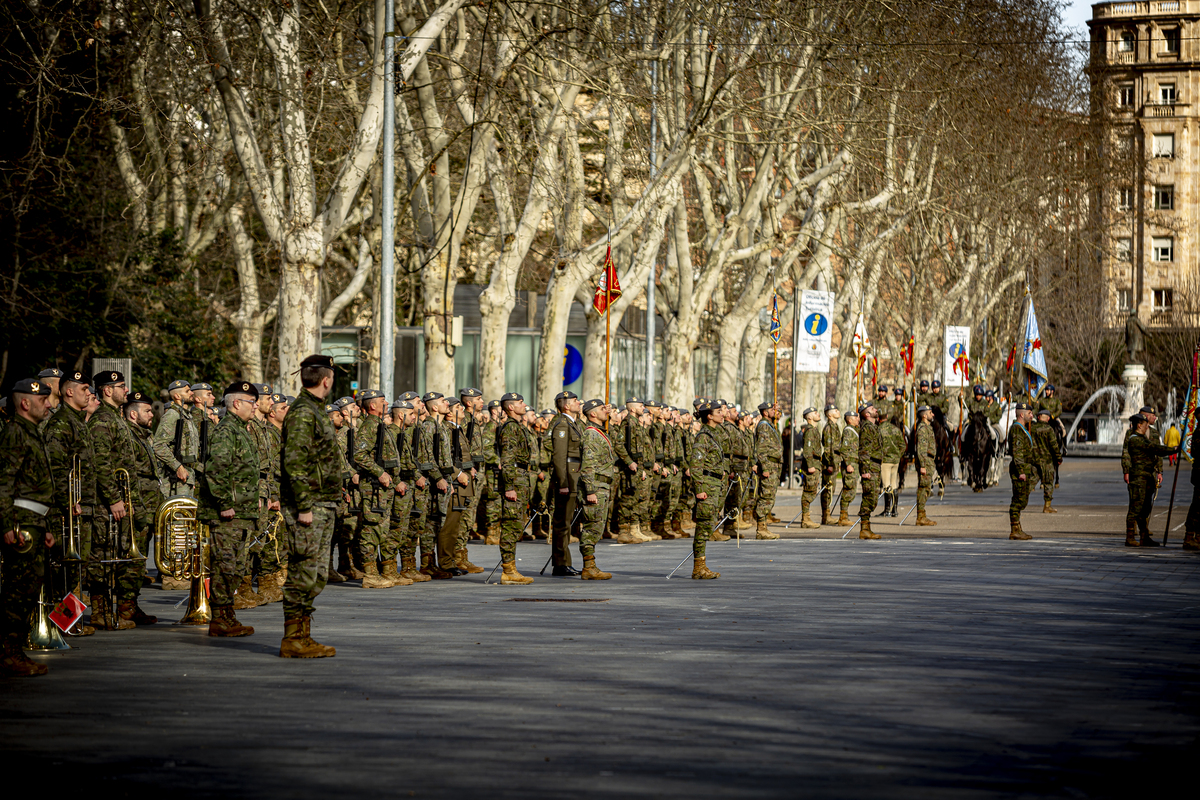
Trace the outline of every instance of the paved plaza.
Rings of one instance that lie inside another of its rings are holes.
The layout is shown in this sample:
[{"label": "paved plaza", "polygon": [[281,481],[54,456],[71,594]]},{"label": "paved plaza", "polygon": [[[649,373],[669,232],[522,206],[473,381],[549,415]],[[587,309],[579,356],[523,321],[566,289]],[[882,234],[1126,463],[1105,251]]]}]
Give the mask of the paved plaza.
[{"label": "paved plaza", "polygon": [[[779,541],[709,544],[709,566],[722,572],[719,581],[690,581],[690,561],[669,581],[663,578],[690,550],[690,540],[598,547],[599,565],[615,574],[610,582],[541,578],[527,588],[484,585],[484,575],[386,590],[362,590],[354,583],[326,588],[313,624],[317,640],[338,647],[337,658],[302,662],[276,658],[283,622],[279,604],[238,613],[257,633],[240,640],[211,640],[202,629],[158,626],[80,639],[72,652],[40,656],[53,669],[47,678],[0,681],[4,772],[42,780],[55,792],[94,789],[120,797],[814,797],[1140,796],[1190,785],[1200,751],[1200,556],[1178,549],[1124,549],[1121,521],[1100,506],[1068,505],[1060,515],[1030,515],[1040,525],[1060,527],[1028,542],[1008,542],[1003,509],[990,503],[1008,494],[1004,485],[981,495],[954,490],[933,518],[958,521],[931,530],[877,525],[883,541],[838,540],[841,530],[808,531]],[[147,589],[146,610],[174,621],[182,593]],[[519,545],[520,569],[536,576],[550,548],[540,542]],[[496,549],[472,545],[472,560],[492,567]]]}]

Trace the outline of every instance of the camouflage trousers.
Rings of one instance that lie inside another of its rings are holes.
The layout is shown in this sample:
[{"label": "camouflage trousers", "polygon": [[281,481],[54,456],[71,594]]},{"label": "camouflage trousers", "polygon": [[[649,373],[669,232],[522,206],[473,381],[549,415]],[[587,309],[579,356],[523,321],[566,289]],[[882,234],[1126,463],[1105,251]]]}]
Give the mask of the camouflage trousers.
[{"label": "camouflage trousers", "polygon": [[917,470],[918,483],[916,508],[919,515],[925,512],[927,500],[931,493],[933,480],[933,467],[927,467],[925,476],[920,473],[920,468],[918,465]]},{"label": "camouflage trousers", "polygon": [[660,479],[656,502],[656,508],[654,514],[654,522],[667,522],[674,518],[677,513],[682,492],[683,472],[674,473],[672,467],[664,467],[665,475]]},{"label": "camouflage trousers", "polygon": [[734,515],[740,515],[742,510],[749,507],[746,503],[752,490],[751,483],[752,472],[747,471],[737,471],[731,485],[727,485],[727,495],[723,511],[730,514],[730,520],[734,520]]},{"label": "camouflage trousers", "polygon": [[701,491],[707,494],[706,499],[702,500],[697,499],[695,509],[696,526],[693,541],[693,556],[697,558],[705,557],[707,542],[715,530],[715,526],[722,514],[723,502],[727,486],[715,484],[711,486],[702,486]]},{"label": "camouflage trousers", "polygon": [[255,529],[251,535],[247,562],[250,574],[256,577],[273,574],[280,571],[286,561],[286,551],[282,535],[278,534],[274,541],[268,535],[268,527],[276,512],[267,510],[267,500],[263,497]]},{"label": "camouflage trousers", "polygon": [[[110,527],[109,516],[86,516],[81,519],[81,527],[85,532],[84,539],[88,538],[86,531],[90,528],[90,546],[85,559],[83,585],[90,594],[107,594],[111,583],[118,599],[132,599],[139,596],[145,571],[145,560],[141,558],[128,559],[131,543],[129,533],[131,520],[128,516]],[[133,529],[143,556],[147,553],[150,537],[150,528],[138,529],[135,518]]]},{"label": "camouflage trousers", "polygon": [[859,512],[860,520],[868,521],[877,504],[881,486],[881,478],[878,465],[872,464],[871,478],[861,477],[862,495]]},{"label": "camouflage trousers", "polygon": [[620,482],[620,493],[617,503],[617,521],[620,526],[630,525],[641,522],[642,518],[648,514],[645,508],[649,500],[650,482],[649,473],[640,466],[636,473],[631,473],[625,470]]},{"label": "camouflage trousers", "polygon": [[415,488],[415,483],[410,483],[410,491],[413,497],[409,521],[409,536],[414,539],[414,548],[419,543],[422,559],[427,555],[433,558],[435,554],[436,529],[432,525],[430,512],[431,502],[431,488],[428,482],[424,488]]},{"label": "camouflage trousers", "polygon": [[1128,486],[1129,502],[1126,520],[1127,530],[1135,525],[1141,535],[1149,535],[1148,521],[1152,512],[1157,486],[1157,479],[1155,474],[1144,475],[1130,474]]},{"label": "camouflage trousers", "polygon": [[1035,476],[1027,473],[1023,481],[1014,469],[1010,468],[1010,475],[1012,483],[1012,497],[1009,509],[1010,522],[1019,523],[1021,513],[1027,506],[1033,488]]},{"label": "camouflage trousers", "polygon": [[442,517],[437,536],[438,552],[438,565],[444,570],[449,570],[457,566],[457,550],[466,548],[467,534],[464,524],[466,516],[472,504],[474,493],[470,483],[465,487],[454,480],[449,498],[441,500],[447,513]]},{"label": "camouflage trousers", "polygon": [[809,509],[821,488],[821,478],[822,472],[819,465],[813,473],[809,473],[803,469],[798,475],[803,478],[802,499],[802,513],[809,513]]},{"label": "camouflage trousers", "polygon": [[782,465],[778,463],[769,463],[765,465],[768,476],[759,479],[759,488],[754,506],[755,518],[761,520],[768,520],[772,513],[778,491],[780,470]]},{"label": "camouflage trousers", "polygon": [[213,606],[233,605],[236,590],[244,576],[248,574],[248,542],[256,527],[256,520],[236,519],[209,523],[211,556],[210,577],[210,595]]},{"label": "camouflage trousers", "polygon": [[391,535],[391,520],[395,493],[394,489],[378,487],[378,491],[373,491],[366,494],[367,501],[364,505],[360,515],[356,537],[361,564],[375,563],[381,556],[383,561],[395,559],[396,551]]},{"label": "camouflage trousers", "polygon": [[3,590],[0,594],[0,636],[18,636],[23,640],[30,630],[31,617],[35,609],[44,578],[46,548],[43,541],[46,529],[22,523],[22,529],[28,531],[33,537],[33,546],[29,553],[22,554],[17,552],[16,547],[0,543],[3,553],[3,564],[0,582]]},{"label": "camouflage trousers", "polygon": [[471,484],[474,490],[470,506],[463,512],[463,516],[460,540],[463,548],[471,536],[477,535],[480,528],[480,510],[484,502],[484,497],[487,492],[485,479],[482,471],[477,471],[476,475],[472,480]]},{"label": "camouflage trousers", "polygon": [[840,473],[842,482],[842,489],[840,497],[840,508],[842,512],[846,512],[853,500],[857,490],[858,484],[858,472],[848,472],[844,470]]},{"label": "camouflage trousers", "polygon": [[527,515],[527,508],[532,490],[532,475],[530,480],[518,481],[516,485],[509,487],[516,493],[516,500],[510,500],[502,496],[502,501],[500,523],[500,544],[501,562],[506,563],[515,561],[515,553],[516,543],[520,539]]},{"label": "camouflage trousers", "polygon": [[499,471],[490,467],[484,469],[485,477],[485,488],[480,505],[482,510],[480,514],[482,524],[487,528],[495,528],[500,521],[502,504],[501,495],[498,489],[499,481]]},{"label": "camouflage trousers", "polygon": [[417,545],[418,544],[413,523],[412,512],[414,500],[415,488],[410,482],[404,495],[395,492],[390,517],[389,541],[395,548],[390,557],[394,559],[397,551],[402,558],[415,558]]},{"label": "camouflage trousers", "polygon": [[1055,464],[1051,461],[1038,462],[1037,468],[1039,477],[1043,488],[1044,498],[1047,502],[1051,501],[1053,497],[1055,477]]},{"label": "camouflage trousers", "polygon": [[336,503],[314,504],[312,510],[313,520],[309,526],[299,525],[297,510],[285,505],[283,509],[286,529],[287,575],[284,587],[283,609],[285,619],[312,615],[316,598],[324,588],[327,580],[329,563],[328,556],[336,511]]},{"label": "camouflage trousers", "polygon": [[585,503],[580,514],[580,536],[579,549],[581,556],[585,559],[594,557],[595,546],[602,536],[607,525],[611,502],[610,487],[606,484],[601,484],[596,487],[597,502],[593,504]]}]

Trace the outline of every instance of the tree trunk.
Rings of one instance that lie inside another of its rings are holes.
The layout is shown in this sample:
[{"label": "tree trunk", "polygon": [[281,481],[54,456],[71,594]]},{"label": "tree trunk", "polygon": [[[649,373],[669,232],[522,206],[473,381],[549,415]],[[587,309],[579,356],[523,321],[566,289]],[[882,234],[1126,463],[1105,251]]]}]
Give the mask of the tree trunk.
[{"label": "tree trunk", "polygon": [[[455,392],[455,373],[453,351],[449,341],[450,327],[453,314],[452,292],[456,281],[449,274],[449,254],[442,248],[432,264],[427,264],[423,274],[422,286],[425,347],[425,392],[436,391],[451,397]],[[394,331],[383,331],[381,335],[395,335]]]}]

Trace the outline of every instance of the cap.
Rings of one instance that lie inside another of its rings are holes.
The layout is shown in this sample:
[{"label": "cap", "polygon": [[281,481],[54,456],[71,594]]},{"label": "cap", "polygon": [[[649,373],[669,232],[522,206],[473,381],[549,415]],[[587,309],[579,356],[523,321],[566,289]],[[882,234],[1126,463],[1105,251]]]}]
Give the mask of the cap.
[{"label": "cap", "polygon": [[334,403],[326,404],[324,408],[327,414],[331,414],[340,411],[340,409],[336,401]]},{"label": "cap", "polygon": [[254,384],[259,396],[267,395],[271,393],[271,385],[264,383],[260,383],[258,384]]},{"label": "cap", "polygon": [[169,392],[185,388],[190,388],[190,382],[183,380],[175,380],[170,382],[167,388]]},{"label": "cap", "polygon": [[838,409],[835,403],[829,403],[824,408],[824,412],[827,413],[831,411],[837,411]]},{"label": "cap", "polygon": [[316,367],[332,370],[334,367],[334,362],[332,356],[317,354],[313,354],[301,361],[300,366],[302,369]]},{"label": "cap", "polygon": [[1145,405],[1139,409],[1139,413],[1144,415],[1149,414],[1156,414],[1154,407],[1149,405]]},{"label": "cap", "polygon": [[469,387],[460,389],[458,393],[460,398],[465,398],[482,397],[482,392],[478,389]]},{"label": "cap", "polygon": [[936,380],[936,379],[932,381],[932,388],[940,388],[942,385],[940,381],[941,380]]},{"label": "cap", "polygon": [[556,412],[550,409],[545,409],[539,412],[538,411],[538,416],[544,418],[556,416]]},{"label": "cap", "polygon": [[430,391],[421,397],[422,402],[428,403],[435,400],[443,398],[444,396],[443,394],[435,391]]},{"label": "cap", "polygon": [[853,409],[849,409],[844,415],[845,418],[848,419],[852,417],[855,418],[859,418],[859,412]]},{"label": "cap", "polygon": [[51,394],[51,390],[48,384],[41,380],[33,379],[24,379],[15,383],[12,389],[12,393],[18,393],[42,396],[47,396]]},{"label": "cap", "polygon": [[142,392],[136,391],[129,394],[126,399],[126,405],[141,404],[152,405],[152,400]]},{"label": "cap", "polygon": [[96,387],[100,387],[122,383],[125,379],[122,373],[118,371],[106,371],[95,374],[92,381]]},{"label": "cap", "polygon": [[69,383],[77,383],[87,385],[91,380],[80,371],[74,371],[61,376],[60,386]]},{"label": "cap", "polygon": [[406,402],[411,402],[420,399],[420,396],[416,392],[412,391],[407,391],[399,397],[399,399]]},{"label": "cap", "polygon": [[295,396],[288,395],[284,395],[284,400],[286,404],[290,405],[294,404],[296,400]]},{"label": "cap", "polygon": [[1052,416],[1051,411],[1046,408],[1041,408],[1037,410],[1036,415],[1039,416],[1044,415],[1048,417]]},{"label": "cap", "polygon": [[500,399],[501,403],[512,401],[522,401],[524,400],[523,396],[518,393],[514,392],[508,392],[503,395]]},{"label": "cap", "polygon": [[592,399],[585,402],[582,407],[582,410],[585,414],[596,408],[605,406],[604,400],[600,399]]},{"label": "cap", "polygon": [[383,392],[377,389],[367,389],[359,393],[356,399],[360,405],[375,399],[384,397]]},{"label": "cap", "polygon": [[712,412],[719,408],[715,401],[705,400],[695,409],[695,414],[698,416],[707,416]]},{"label": "cap", "polygon": [[1135,425],[1143,422],[1147,422],[1148,420],[1145,416],[1140,413],[1134,413],[1129,419],[1130,422]]},{"label": "cap", "polygon": [[245,381],[239,381],[231,384],[227,387],[223,393],[224,395],[235,394],[247,394],[253,396],[256,400],[260,397],[258,385]]},{"label": "cap", "polygon": [[769,402],[763,402],[758,405],[758,411],[764,411],[769,409],[774,405]]},{"label": "cap", "polygon": [[725,407],[729,405],[724,399],[717,399],[713,401],[717,406],[721,407]]},{"label": "cap", "polygon": [[867,402],[860,406],[858,410],[859,414],[867,413],[867,411],[873,411],[877,410],[873,403]]},{"label": "cap", "polygon": [[42,370],[37,374],[37,378],[42,379],[61,378],[65,374],[62,370],[56,367],[53,367]]},{"label": "cap", "polygon": [[280,393],[274,393],[270,395],[271,402],[274,404],[286,403],[287,401],[286,396]]},{"label": "cap", "polygon": [[212,391],[213,387],[209,384],[204,382],[197,382],[199,383],[192,384],[190,388],[194,391],[199,391],[203,390]]},{"label": "cap", "polygon": [[570,391],[564,391],[557,394],[554,398],[556,402],[563,400],[578,399],[578,395]]},{"label": "cap", "polygon": [[694,409],[697,409],[706,402],[706,398],[698,397],[694,399],[692,404]]},{"label": "cap", "polygon": [[452,397],[448,399],[448,406],[453,407],[459,405],[463,405],[459,399]]},{"label": "cap", "polygon": [[801,414],[802,418],[807,418],[811,414],[817,413],[817,409],[814,407],[808,407]]},{"label": "cap", "polygon": [[348,405],[354,402],[352,398],[348,397],[341,397],[333,402],[333,406],[338,410],[342,410]]}]

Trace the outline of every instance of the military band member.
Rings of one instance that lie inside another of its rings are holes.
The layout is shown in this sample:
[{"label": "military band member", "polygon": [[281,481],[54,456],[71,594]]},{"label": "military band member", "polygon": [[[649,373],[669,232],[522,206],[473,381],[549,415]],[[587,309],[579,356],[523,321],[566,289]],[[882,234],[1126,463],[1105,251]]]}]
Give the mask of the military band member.
[{"label": "military band member", "polygon": [[324,401],[332,389],[334,372],[332,356],[312,355],[301,361],[300,375],[302,390],[285,419],[282,435],[282,481],[280,491],[287,532],[288,562],[283,604],[285,631],[280,650],[280,657],[323,657],[335,655],[335,649],[315,642],[311,636],[311,621],[315,599],[325,587],[328,564],[328,556],[335,515],[342,487],[337,438],[324,410]]},{"label": "military band member", "polygon": [[612,577],[611,573],[599,570],[596,565],[595,548],[607,525],[612,492],[617,478],[616,457],[610,441],[603,429],[609,417],[608,407],[602,400],[594,399],[581,406],[586,425],[581,434],[581,462],[577,479],[582,502],[579,549],[585,566],[579,576],[584,580],[606,580]]},{"label": "military band member", "polygon": [[762,415],[753,429],[754,439],[755,469],[759,477],[759,491],[754,510],[757,539],[766,540],[778,539],[779,535],[771,532],[767,527],[769,522],[775,521],[773,509],[780,482],[780,475],[784,456],[782,440],[777,424],[781,414],[776,404],[764,402],[758,408]]},{"label": "military band member", "polygon": [[1015,419],[1008,432],[1008,440],[1011,446],[1012,459],[1009,466],[1010,476],[1012,483],[1012,499],[1009,510],[1011,529],[1010,540],[1027,540],[1034,537],[1022,530],[1020,516],[1027,505],[1037,467],[1033,437],[1028,428],[1032,413],[1028,403],[1016,403]]},{"label": "military band member", "polygon": [[722,414],[718,405],[713,402],[703,402],[695,412],[702,425],[696,436],[690,468],[696,500],[696,526],[693,542],[693,579],[716,579],[721,573],[708,570],[706,563],[706,543],[716,530],[716,524],[722,512],[728,484],[729,467],[718,431]]},{"label": "military band member", "polygon": [[515,549],[522,530],[537,474],[538,445],[534,435],[519,422],[525,414],[526,408],[522,395],[507,392],[501,399],[501,407],[508,419],[498,426],[496,447],[500,465],[500,488],[502,497],[500,545],[503,574],[501,582],[505,584],[520,585],[532,583],[533,579],[518,572],[515,565]]},{"label": "military band member", "polygon": [[937,523],[926,516],[926,504],[932,488],[934,477],[937,473],[936,460],[937,453],[936,440],[932,427],[933,411],[929,406],[923,405],[917,408],[915,462],[918,475],[917,504],[917,515],[916,526],[933,526]]},{"label": "military band member", "polygon": [[1037,412],[1037,420],[1032,425],[1030,429],[1034,439],[1038,475],[1043,486],[1044,500],[1043,513],[1058,513],[1051,505],[1055,483],[1056,466],[1062,461],[1059,451],[1058,436],[1051,424],[1051,411],[1047,408],[1040,408]]},{"label": "military band member", "polygon": [[198,431],[192,414],[188,407],[193,397],[190,384],[183,380],[174,380],[168,386],[168,393],[171,402],[163,412],[154,435],[154,448],[157,456],[166,467],[169,478],[169,490],[171,495],[194,496],[195,478],[194,472],[199,453]]},{"label": "military band member", "polygon": [[19,677],[45,675],[49,667],[29,659],[23,650],[44,578],[48,550],[56,544],[46,515],[55,502],[53,480],[48,456],[38,428],[49,413],[50,387],[38,380],[24,379],[14,384],[9,400],[10,421],[0,432],[0,528],[3,532],[3,562],[0,584],[0,636],[3,640],[0,675]]},{"label": "military band member", "polygon": [[1130,418],[1132,432],[1125,443],[1129,458],[1129,467],[1126,476],[1129,494],[1129,503],[1126,521],[1126,547],[1156,547],[1162,544],[1152,539],[1148,527],[1148,521],[1152,512],[1154,499],[1161,469],[1161,459],[1178,451],[1178,447],[1168,447],[1152,441],[1148,434],[1151,422],[1144,413],[1139,412]]},{"label": "military band member", "polygon": [[[165,475],[162,464],[153,448],[152,429],[154,418],[152,400],[141,392],[134,392],[128,395],[122,410],[123,418],[131,433],[136,446],[134,450],[136,471],[130,473],[135,485],[138,501],[134,516],[140,553],[149,553],[153,545],[155,523],[158,512],[165,498]],[[147,614],[135,605],[132,620],[139,626],[156,623],[158,618]]]},{"label": "military band member", "polygon": [[552,420],[548,431],[551,453],[550,489],[554,504],[551,540],[552,544],[553,576],[570,577],[580,573],[572,567],[568,545],[573,534],[580,530],[576,515],[578,503],[579,477],[582,466],[582,434],[579,417],[582,405],[574,392],[564,391],[555,396],[555,404],[558,412]]},{"label": "military band member", "polygon": [[239,637],[253,634],[254,628],[240,624],[234,613],[235,594],[248,570],[247,559],[248,539],[257,529],[260,506],[258,449],[247,428],[259,399],[257,387],[250,382],[238,381],[225,388],[223,397],[226,413],[211,435],[208,459],[198,487],[199,519],[209,526],[212,559],[210,585],[213,612],[207,635],[215,637]]},{"label": "military band member", "polygon": [[850,524],[848,509],[854,498],[858,484],[859,429],[860,417],[859,413],[851,407],[845,415],[845,424],[836,453],[841,475],[842,489],[839,500],[840,512],[836,525],[840,527]]},{"label": "military band member", "polygon": [[803,478],[802,505],[802,516],[801,527],[806,528],[819,528],[820,524],[812,521],[810,514],[810,507],[821,487],[823,472],[822,466],[823,450],[820,431],[818,425],[820,415],[816,408],[809,407],[801,414],[805,424],[802,435],[802,446],[800,454],[800,474]]},{"label": "military band member", "polygon": [[[361,560],[365,574],[361,584],[364,589],[387,588],[398,585],[411,585],[412,580],[397,581],[396,550],[389,551],[391,516],[395,490],[395,474],[398,468],[397,446],[393,435],[383,421],[384,410],[388,407],[388,402],[381,391],[369,388],[358,395],[358,403],[363,412],[362,423],[356,437],[354,464],[360,475],[360,486],[365,479],[369,485],[364,487],[364,500],[360,516],[357,539]],[[382,574],[379,564],[382,559]]]},{"label": "military band member", "polygon": [[877,423],[879,411],[874,405],[869,403],[859,410],[860,419],[858,431],[859,437],[859,445],[857,459],[862,491],[859,513],[860,521],[859,539],[880,539],[879,534],[875,534],[870,528],[870,517],[876,506],[880,490],[883,449],[882,436]]}]

